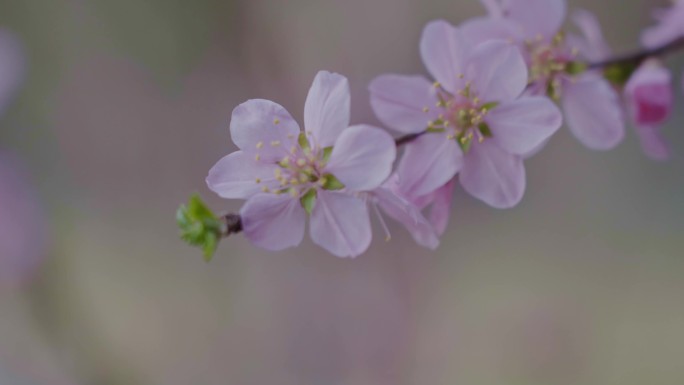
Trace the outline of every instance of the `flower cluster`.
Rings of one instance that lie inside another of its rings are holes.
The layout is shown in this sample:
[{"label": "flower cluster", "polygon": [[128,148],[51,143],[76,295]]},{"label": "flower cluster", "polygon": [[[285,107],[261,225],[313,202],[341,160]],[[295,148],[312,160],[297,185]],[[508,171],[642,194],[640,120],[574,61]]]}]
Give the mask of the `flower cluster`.
[{"label": "flower cluster", "polygon": [[[426,24],[418,49],[430,78],[420,75],[384,74],[369,84],[370,104],[382,124],[403,137],[396,139],[380,128],[367,125],[350,125],[350,96],[347,78],[321,70],[315,78],[305,103],[304,130],[281,105],[265,100],[249,100],[234,109],[229,132],[239,150],[221,159],[210,171],[206,181],[211,190],[226,199],[246,199],[246,203],[228,226],[203,210],[193,214],[186,208],[178,214],[187,238],[199,244],[210,238],[210,253],[219,237],[240,231],[254,244],[271,251],[299,245],[304,237],[307,219],[312,241],[338,257],[355,257],[366,251],[371,242],[371,212],[376,214],[389,237],[384,215],[404,225],[418,244],[435,249],[448,222],[453,190],[460,185],[466,192],[490,206],[502,209],[514,207],[522,200],[526,187],[524,161],[540,151],[564,122],[580,143],[592,150],[612,150],[624,139],[626,122],[632,122],[646,154],[655,159],[665,159],[670,153],[659,131],[673,108],[673,76],[660,59],[662,55],[684,44],[684,0],[656,13],[658,24],[646,30],[641,38],[645,50],[635,55],[614,58],[594,14],[580,9],[570,15],[576,30],[563,30],[568,8],[565,0],[481,0],[488,14],[455,26],[441,19]],[[404,149],[395,166],[398,146]],[[202,233],[205,228],[213,231],[207,239]]]}]

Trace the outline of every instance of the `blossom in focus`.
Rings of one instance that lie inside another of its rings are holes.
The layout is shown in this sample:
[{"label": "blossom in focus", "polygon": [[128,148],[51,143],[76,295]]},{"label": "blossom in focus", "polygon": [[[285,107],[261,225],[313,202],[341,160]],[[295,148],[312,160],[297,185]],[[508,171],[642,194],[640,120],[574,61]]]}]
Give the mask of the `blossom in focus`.
[{"label": "blossom in focus", "polygon": [[14,286],[23,283],[33,274],[45,257],[46,235],[45,220],[37,198],[18,162],[13,156],[3,153],[0,157],[0,286]]},{"label": "blossom in focus", "polygon": [[529,93],[536,95],[546,95],[559,102],[563,109],[567,124],[574,136],[587,147],[597,150],[607,150],[616,147],[624,137],[624,120],[618,95],[607,80],[595,71],[586,71],[582,64],[582,60],[591,60],[593,52],[583,48],[588,46],[575,37],[564,33],[561,29],[567,10],[566,2],[562,0],[508,0],[504,1],[482,0],[489,12],[489,17],[477,18],[464,23],[463,30],[467,40],[482,42],[493,39],[501,39],[517,43],[523,53],[529,69]]},{"label": "blossom in focus", "polygon": [[628,111],[636,127],[636,132],[639,137],[643,151],[650,157],[657,160],[665,160],[669,154],[669,150],[660,132],[660,127],[670,116],[673,104],[672,75],[670,71],[657,62],[646,62],[633,74],[625,87],[624,94]]},{"label": "blossom in focus", "polygon": [[23,79],[25,67],[25,62],[23,49],[20,43],[14,35],[8,31],[0,28],[0,114],[3,114],[8,105],[14,96]]},{"label": "blossom in focus", "polygon": [[230,128],[232,140],[241,149],[221,159],[210,171],[207,180],[208,187],[223,198],[248,199],[240,212],[245,236],[254,244],[269,250],[278,250],[298,245],[303,239],[306,217],[310,215],[310,235],[314,242],[338,257],[353,257],[365,252],[371,241],[371,227],[365,192],[378,188],[390,175],[396,154],[395,144],[391,136],[381,129],[365,125],[349,126],[350,114],[350,93],[347,79],[340,75],[321,71],[315,78],[305,104],[305,130],[301,131],[299,125],[283,107],[268,100],[250,100],[237,107],[233,112]]},{"label": "blossom in focus", "polygon": [[561,115],[555,105],[545,97],[524,96],[528,76],[525,62],[516,46],[502,41],[490,41],[476,45],[467,40],[461,30],[444,21],[435,21],[428,24],[424,30],[420,46],[423,62],[436,81],[432,83],[422,76],[382,75],[370,83],[371,104],[378,118],[389,127],[405,134],[426,132],[407,145],[400,168],[405,178],[417,181],[410,194],[415,197],[424,196],[447,184],[458,172],[461,185],[470,194],[496,208],[510,208],[521,201],[525,188],[524,156],[545,143],[561,124]]}]

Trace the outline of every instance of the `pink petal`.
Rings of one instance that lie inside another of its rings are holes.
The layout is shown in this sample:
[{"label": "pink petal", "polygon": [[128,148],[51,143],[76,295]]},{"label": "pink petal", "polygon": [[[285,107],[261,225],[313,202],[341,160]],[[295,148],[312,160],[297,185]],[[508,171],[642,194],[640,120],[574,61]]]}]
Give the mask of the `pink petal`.
[{"label": "pink petal", "polygon": [[432,192],[452,179],[461,168],[463,164],[463,153],[455,140],[446,138],[446,134],[429,133],[421,136],[407,145],[398,167],[397,172],[401,188],[409,197],[418,197]]},{"label": "pink petal", "polygon": [[500,0],[480,0],[480,1],[487,11],[490,16],[497,18],[503,17],[505,10]]},{"label": "pink petal", "polygon": [[[407,76],[387,74],[378,77],[372,81],[369,87],[371,105],[376,115],[384,124],[393,129],[406,134],[423,132],[426,128],[428,121],[434,120],[440,112],[435,106],[437,99],[434,88],[430,82],[422,76]],[[423,111],[426,107],[430,110],[427,113]]]},{"label": "pink petal", "polygon": [[349,126],[350,116],[350,95],[348,79],[341,75],[324,71],[320,71],[315,78],[306,100],[304,115],[306,131],[311,133],[316,145],[322,148],[332,146],[341,132]]},{"label": "pink petal", "polygon": [[479,44],[489,40],[518,41],[523,40],[522,32],[518,24],[510,20],[490,17],[481,17],[468,20],[461,25],[460,28],[466,41],[475,44]]},{"label": "pink petal", "polygon": [[404,198],[396,194],[387,188],[381,187],[374,192],[376,198],[379,205],[386,214],[403,225],[409,232],[417,243],[432,250],[436,249],[439,245],[439,239],[433,227],[428,220],[424,217],[419,208]]},{"label": "pink petal", "polygon": [[637,127],[636,132],[639,138],[643,152],[651,159],[659,161],[664,161],[670,158],[670,150],[660,131],[660,129],[655,127]]},{"label": "pink petal", "polygon": [[576,83],[566,83],[562,98],[562,104],[565,115],[565,119],[572,133],[587,147],[596,150],[607,150],[615,148],[624,138],[624,122],[618,96],[608,82],[599,76],[586,75],[577,79]]},{"label": "pink petal", "polygon": [[566,15],[566,0],[508,0],[506,8],[506,16],[522,25],[526,38],[537,38],[539,35],[546,39],[550,39],[560,30]]},{"label": "pink petal", "polygon": [[355,257],[366,251],[370,244],[372,237],[369,214],[367,204],[361,199],[344,193],[323,191],[319,191],[317,200],[311,216],[310,231],[311,238],[315,243],[324,248],[334,255],[340,257]]},{"label": "pink petal", "polygon": [[357,125],[344,130],[335,143],[326,171],[332,173],[349,189],[353,191],[365,191],[374,189],[381,185],[391,173],[396,154],[396,147],[393,138],[386,132],[378,128],[366,125]]},{"label": "pink petal", "polygon": [[523,161],[520,156],[510,154],[488,139],[483,142],[474,144],[466,156],[463,168],[459,176],[460,183],[467,192],[495,208],[510,208],[516,206],[521,200],[524,194],[526,181]]},{"label": "pink petal", "polygon": [[513,154],[523,155],[531,152],[547,141],[560,127],[562,123],[562,116],[555,104],[545,97],[526,97],[500,105],[491,110],[485,119],[493,135],[493,139],[500,147]]},{"label": "pink petal", "polygon": [[206,181],[209,188],[223,198],[230,199],[245,199],[260,192],[264,185],[270,188],[275,187],[278,183],[275,179],[274,174],[275,164],[269,164],[261,162],[256,162],[252,156],[242,151],[236,151],[223,158],[216,163],[209,172]]},{"label": "pink petal", "polygon": [[670,70],[655,62],[646,62],[634,73],[625,86],[624,93],[629,113],[634,122],[640,126],[655,126],[664,123],[670,116],[673,105],[672,75]]},{"label": "pink petal", "polygon": [[247,239],[256,246],[269,250],[275,251],[299,245],[303,239],[305,228],[306,214],[298,199],[294,199],[288,194],[258,194],[247,201],[240,211],[243,227],[243,231]]},{"label": "pink petal", "polygon": [[452,206],[454,189],[456,184],[454,179],[453,179],[434,192],[432,205],[429,216],[430,221],[438,235],[444,234],[450,218]]},{"label": "pink petal", "polygon": [[584,40],[580,50],[587,59],[599,61],[606,58],[612,53],[604,37],[601,26],[597,18],[593,13],[583,9],[577,9],[572,14],[572,19],[574,23],[582,33]]},{"label": "pink petal", "polygon": [[477,46],[468,59],[465,78],[471,82],[474,90],[483,102],[503,102],[515,99],[524,91],[528,83],[528,77],[527,66],[517,46],[503,41],[491,40]]},{"label": "pink petal", "polygon": [[658,23],[654,26],[647,29],[642,33],[641,39],[643,44],[651,49],[668,43],[684,35],[684,2],[678,0],[669,8],[663,10],[658,16]]},{"label": "pink petal", "polygon": [[233,112],[230,127],[231,136],[234,143],[242,150],[254,156],[258,154],[261,159],[267,161],[278,161],[288,154],[288,150],[295,144],[300,131],[298,124],[282,106],[268,100],[254,99],[246,102],[236,107]]},{"label": "pink petal", "polygon": [[467,48],[462,35],[459,30],[444,20],[439,20],[428,23],[424,29],[420,44],[420,51],[424,64],[432,75],[442,86],[446,90],[453,93],[462,88],[463,80],[459,78],[459,75],[464,73],[463,64],[467,54]]}]

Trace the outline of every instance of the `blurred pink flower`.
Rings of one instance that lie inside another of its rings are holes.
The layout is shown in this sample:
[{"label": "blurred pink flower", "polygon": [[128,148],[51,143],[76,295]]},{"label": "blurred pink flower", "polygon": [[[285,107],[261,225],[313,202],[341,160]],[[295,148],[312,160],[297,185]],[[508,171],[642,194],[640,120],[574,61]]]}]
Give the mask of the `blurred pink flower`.
[{"label": "blurred pink flower", "polygon": [[396,154],[395,144],[390,135],[380,129],[365,125],[349,126],[350,114],[350,96],[347,78],[321,70],[315,78],[305,104],[305,131],[301,132],[298,124],[282,106],[266,100],[251,100],[234,109],[230,128],[231,137],[240,150],[221,159],[211,170],[207,179],[208,187],[224,198],[248,199],[241,212],[245,236],[255,245],[271,250],[278,250],[298,245],[303,238],[307,213],[311,216],[310,234],[314,242],[338,257],[355,257],[367,250],[372,236],[367,203],[360,192],[373,190],[380,186],[390,174]]},{"label": "blurred pink flower", "polygon": [[11,101],[23,80],[25,68],[25,60],[22,46],[17,38],[10,32],[0,28],[0,114],[3,114],[8,105]]},{"label": "blurred pink flower", "polygon": [[496,208],[510,208],[521,201],[525,188],[524,155],[544,144],[561,125],[561,116],[557,108],[547,98],[523,95],[527,82],[527,70],[524,60],[516,46],[500,41],[490,41],[476,46],[467,41],[461,30],[444,21],[433,21],[425,27],[420,46],[423,62],[438,83],[432,84],[422,76],[381,75],[370,84],[371,104],[378,118],[391,128],[406,134],[429,131],[407,145],[402,161],[400,179],[417,180],[410,193],[414,198],[432,193],[446,184],[460,171],[460,184],[470,194]]},{"label": "blurred pink flower", "polygon": [[672,75],[670,70],[655,62],[646,62],[634,73],[626,85],[624,93],[628,111],[634,123],[644,152],[650,157],[657,160],[665,160],[669,155],[669,150],[660,133],[660,126],[669,118],[673,104]]},{"label": "blurred pink flower", "polygon": [[525,0],[483,1],[490,13],[489,17],[477,18],[464,23],[463,28],[466,39],[476,42],[498,39],[516,42],[523,53],[529,68],[529,92],[536,95],[547,95],[560,103],[564,110],[566,121],[571,131],[579,141],[589,148],[597,150],[607,150],[616,147],[624,137],[624,123],[618,96],[608,81],[595,71],[584,72],[578,75],[573,73],[578,55],[583,55],[585,59],[591,59],[590,53],[582,48],[575,37],[563,33],[561,28],[566,16],[567,7],[565,0]]},{"label": "blurred pink flower", "polygon": [[656,47],[670,42],[680,37],[684,36],[684,1],[678,0],[674,0],[673,4],[668,8],[658,9],[654,14],[657,24],[645,30],[641,37],[643,44],[648,47]]},{"label": "blurred pink flower", "polygon": [[0,153],[0,286],[14,286],[22,283],[29,279],[35,270],[43,260],[45,256],[46,232],[45,220],[36,196],[28,182],[24,173],[14,157]]}]

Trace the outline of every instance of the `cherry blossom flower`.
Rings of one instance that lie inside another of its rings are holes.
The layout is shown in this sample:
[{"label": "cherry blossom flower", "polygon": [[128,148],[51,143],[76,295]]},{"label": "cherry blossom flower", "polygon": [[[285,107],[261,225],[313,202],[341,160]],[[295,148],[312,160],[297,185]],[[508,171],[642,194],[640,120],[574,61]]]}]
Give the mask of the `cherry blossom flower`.
[{"label": "cherry blossom flower", "polygon": [[597,150],[608,150],[617,146],[624,137],[624,120],[618,96],[609,83],[597,71],[586,71],[581,62],[588,59],[589,52],[581,49],[576,40],[561,30],[567,11],[566,1],[562,0],[482,0],[491,16],[470,20],[463,25],[464,34],[468,40],[480,42],[492,39],[502,39],[517,43],[523,53],[529,69],[529,93],[536,95],[547,95],[560,103],[564,110],[566,123],[577,139],[587,147]]},{"label": "cherry blossom flower", "polygon": [[425,27],[421,41],[420,49],[424,64],[436,80],[434,84],[421,76],[381,75],[370,84],[371,104],[378,118],[390,128],[406,134],[426,132],[407,145],[401,162],[404,167],[400,167],[405,178],[416,181],[410,195],[417,197],[432,193],[449,182],[460,171],[459,180],[464,189],[475,197],[496,208],[510,208],[521,201],[525,188],[524,156],[545,143],[561,124],[561,115],[555,105],[545,97],[524,96],[528,76],[525,62],[516,46],[506,42],[494,40],[475,46],[467,42],[461,30],[444,21],[433,21]]},{"label": "cherry blossom flower", "polygon": [[673,4],[668,8],[658,9],[654,14],[657,24],[645,30],[641,37],[642,43],[648,47],[657,47],[668,43],[680,37],[684,37],[684,1],[678,0],[674,0]]},{"label": "cherry blossom flower", "polygon": [[631,77],[625,87],[625,99],[628,111],[635,125],[644,153],[656,160],[666,160],[669,155],[669,149],[660,132],[660,127],[669,117],[672,110],[673,101],[672,76],[670,70],[655,62],[647,62],[640,67]]},{"label": "cherry blossom flower", "polygon": [[[673,103],[672,76],[670,70],[664,67],[658,60],[652,59],[645,62],[635,71],[624,86],[623,95],[624,109],[632,122],[645,154],[655,160],[666,160],[669,154],[669,150],[660,132],[660,126],[666,122],[670,115]],[[573,15],[573,20],[582,33],[582,38],[576,37],[574,41],[590,60],[599,61],[608,59],[612,53],[605,40],[599,23],[593,14],[585,10],[578,10]]]},{"label": "cherry blossom flower", "polygon": [[306,217],[310,215],[310,235],[314,242],[338,257],[355,257],[367,250],[372,238],[366,193],[380,186],[390,175],[396,152],[393,138],[381,129],[365,125],[349,126],[350,114],[350,93],[347,79],[340,75],[321,71],[315,78],[305,104],[305,131],[301,131],[299,125],[282,106],[267,100],[250,100],[237,107],[233,112],[230,128],[231,137],[240,150],[223,158],[210,170],[207,180],[208,187],[225,199],[248,199],[240,212],[245,235],[255,245],[271,250],[279,250],[298,245],[303,239]]}]

